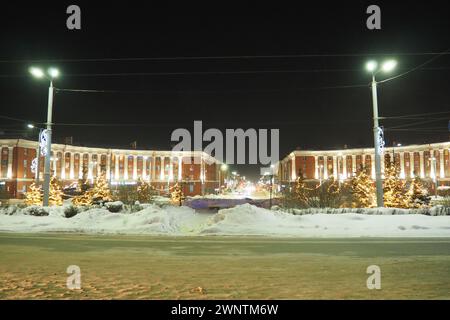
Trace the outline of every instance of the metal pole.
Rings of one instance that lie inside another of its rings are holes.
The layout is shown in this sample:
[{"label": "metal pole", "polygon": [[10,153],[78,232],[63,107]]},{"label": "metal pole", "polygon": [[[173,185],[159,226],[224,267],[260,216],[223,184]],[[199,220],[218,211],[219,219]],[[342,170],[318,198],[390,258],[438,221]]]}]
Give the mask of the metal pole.
[{"label": "metal pole", "polygon": [[381,173],[381,159],[379,146],[378,127],[379,129],[378,116],[377,91],[377,84],[375,80],[375,76],[373,74],[372,81],[372,89],[373,111],[373,131],[374,137],[375,159],[376,186],[377,207],[384,207],[383,198],[383,189]]},{"label": "metal pole", "polygon": [[48,206],[49,202],[49,198],[50,176],[50,168],[51,148],[52,128],[51,130],[52,118],[53,92],[53,85],[51,80],[50,82],[48,100],[47,123],[47,152],[45,157],[44,176],[44,183],[43,190],[44,188],[43,206]]}]

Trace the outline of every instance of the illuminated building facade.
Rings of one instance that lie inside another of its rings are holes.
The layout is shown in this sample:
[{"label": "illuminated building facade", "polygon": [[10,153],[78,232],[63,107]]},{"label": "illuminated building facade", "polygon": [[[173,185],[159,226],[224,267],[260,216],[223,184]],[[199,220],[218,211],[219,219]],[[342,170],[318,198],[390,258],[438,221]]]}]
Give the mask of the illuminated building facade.
[{"label": "illuminated building facade", "polygon": [[[300,174],[307,180],[321,181],[332,176],[341,180],[345,180],[354,175],[361,166],[370,169],[373,180],[375,176],[374,148],[359,148],[357,149],[327,150],[297,150],[292,152],[278,163],[276,175],[280,183],[287,183],[294,182]],[[410,179],[418,175],[420,178],[437,181],[439,185],[448,185],[450,182],[450,157],[449,152],[450,146],[450,142],[443,142],[430,144],[387,147],[384,150],[384,155],[382,158],[382,174],[387,162],[394,162],[400,170],[400,177],[403,179]]]},{"label": "illuminated building facade", "polygon": [[[119,185],[136,184],[139,179],[150,181],[153,186],[162,193],[167,193],[168,188],[179,182],[182,186],[186,195],[197,195],[214,192],[219,186],[220,173],[219,172],[221,163],[204,152],[136,150],[114,149],[86,147],[62,144],[52,144],[51,172],[66,186],[76,183],[80,179],[87,179],[93,181],[99,174],[104,174],[112,186]],[[1,155],[0,178],[0,191],[12,197],[22,198],[30,184],[36,179],[36,175],[31,170],[32,162],[38,152],[38,142],[20,139],[0,139]],[[44,157],[40,157],[39,163],[40,181],[43,182]]]}]

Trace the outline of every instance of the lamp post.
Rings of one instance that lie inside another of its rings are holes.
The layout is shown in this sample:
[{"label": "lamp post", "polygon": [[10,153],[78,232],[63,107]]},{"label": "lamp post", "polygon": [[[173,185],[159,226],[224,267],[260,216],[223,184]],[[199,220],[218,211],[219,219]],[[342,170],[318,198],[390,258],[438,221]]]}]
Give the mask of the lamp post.
[{"label": "lamp post", "polygon": [[389,72],[393,70],[397,64],[395,60],[388,60],[383,63],[379,69],[377,61],[369,61],[366,65],[367,70],[372,73],[372,81],[371,86],[372,92],[373,114],[373,128],[375,159],[376,186],[377,207],[384,207],[383,198],[383,189],[381,173],[381,159],[379,139],[380,132],[378,111],[377,90],[377,83],[375,77],[377,73],[381,71],[385,72]]},{"label": "lamp post", "polygon": [[41,68],[31,67],[29,70],[32,75],[37,78],[46,78],[50,82],[49,86],[48,101],[47,111],[46,136],[47,148],[45,157],[44,172],[44,182],[43,189],[44,193],[43,198],[43,206],[48,206],[49,202],[50,171],[51,146],[52,128],[51,129],[52,121],[53,95],[53,79],[58,77],[59,73],[58,69],[52,68],[48,69],[46,74]]}]

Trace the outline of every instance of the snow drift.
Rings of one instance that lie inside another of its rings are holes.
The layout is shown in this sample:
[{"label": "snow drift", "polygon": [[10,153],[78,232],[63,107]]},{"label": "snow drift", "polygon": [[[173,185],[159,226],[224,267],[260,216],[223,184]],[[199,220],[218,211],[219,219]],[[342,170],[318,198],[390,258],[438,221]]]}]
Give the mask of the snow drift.
[{"label": "snow drift", "polygon": [[281,237],[450,237],[450,216],[433,216],[418,214],[400,214],[388,215],[383,211],[373,214],[349,213],[331,214],[321,213],[297,215],[280,211],[269,210],[256,207],[248,204],[244,204],[233,208],[220,210],[217,214],[198,214],[193,209],[186,207],[147,205],[142,210],[132,213],[111,213],[105,208],[98,208],[84,211],[70,218],[65,218],[64,207],[53,207],[48,209],[49,216],[29,216],[26,209],[0,209],[0,232],[70,232],[104,234],[131,234],[187,236],[192,235],[255,235]]}]

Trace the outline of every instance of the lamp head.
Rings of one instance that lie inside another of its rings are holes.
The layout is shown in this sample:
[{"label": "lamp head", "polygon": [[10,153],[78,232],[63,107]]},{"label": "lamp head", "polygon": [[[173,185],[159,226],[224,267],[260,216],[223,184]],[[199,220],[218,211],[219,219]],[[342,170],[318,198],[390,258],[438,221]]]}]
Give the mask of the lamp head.
[{"label": "lamp head", "polygon": [[35,67],[31,67],[29,70],[29,71],[34,77],[39,78],[40,78],[44,77],[44,73],[42,69]]},{"label": "lamp head", "polygon": [[375,61],[373,60],[366,62],[366,67],[367,71],[372,72],[373,72],[377,69],[378,65],[379,64]]},{"label": "lamp head", "polygon": [[59,75],[59,70],[55,68],[49,68],[48,70],[48,74],[49,74],[51,78],[57,78]]},{"label": "lamp head", "polygon": [[385,72],[389,72],[393,70],[396,67],[397,63],[395,60],[387,60],[389,61],[385,61],[382,66],[382,70]]}]

